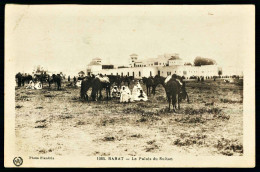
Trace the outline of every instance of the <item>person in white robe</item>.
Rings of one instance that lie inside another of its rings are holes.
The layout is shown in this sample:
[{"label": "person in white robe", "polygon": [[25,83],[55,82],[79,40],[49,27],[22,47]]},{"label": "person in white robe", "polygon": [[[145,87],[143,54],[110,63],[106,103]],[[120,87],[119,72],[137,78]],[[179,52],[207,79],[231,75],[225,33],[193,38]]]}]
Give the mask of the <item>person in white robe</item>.
[{"label": "person in white robe", "polygon": [[35,85],[33,81],[31,79],[29,83],[26,87],[26,89],[34,89],[34,85]]},{"label": "person in white robe", "polygon": [[42,89],[42,83],[38,81],[34,86],[34,89]]},{"label": "person in white robe", "polygon": [[119,98],[120,96],[120,92],[117,86],[114,86],[111,92],[112,92],[112,97],[115,98]]},{"label": "person in white robe", "polygon": [[132,95],[130,90],[128,86],[125,86],[126,93],[128,94],[128,101],[131,102],[132,102]]},{"label": "person in white robe", "polygon": [[120,96],[120,102],[130,102],[131,100],[131,92],[128,87],[124,86],[123,85],[120,91],[121,95]]},{"label": "person in white robe", "polygon": [[148,99],[146,94],[143,90],[139,82],[139,80],[136,85],[133,87],[132,96],[132,101],[141,101],[141,100],[143,101],[147,101]]}]

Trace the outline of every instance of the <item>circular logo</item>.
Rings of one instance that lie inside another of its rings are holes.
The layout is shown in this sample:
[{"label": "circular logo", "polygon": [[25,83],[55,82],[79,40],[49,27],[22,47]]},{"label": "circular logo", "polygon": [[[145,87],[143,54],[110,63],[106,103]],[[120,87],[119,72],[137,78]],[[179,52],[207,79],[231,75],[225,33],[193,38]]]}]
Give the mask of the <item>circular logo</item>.
[{"label": "circular logo", "polygon": [[15,157],[13,160],[14,165],[17,166],[21,166],[23,163],[23,159],[20,157]]}]

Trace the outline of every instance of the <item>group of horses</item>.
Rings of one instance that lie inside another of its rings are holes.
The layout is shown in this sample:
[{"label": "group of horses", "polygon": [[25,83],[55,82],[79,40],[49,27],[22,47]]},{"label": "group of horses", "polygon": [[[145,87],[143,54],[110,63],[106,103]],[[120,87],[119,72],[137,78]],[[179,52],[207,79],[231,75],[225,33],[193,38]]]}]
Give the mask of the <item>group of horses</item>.
[{"label": "group of horses", "polygon": [[59,74],[52,74],[52,75],[41,73],[43,74],[36,74],[32,76],[33,75],[27,75],[21,74],[20,72],[18,73],[17,73],[15,77],[17,78],[18,82],[18,87],[24,86],[25,83],[29,84],[30,81],[37,82],[37,81],[41,82],[42,86],[44,83],[48,83],[49,85],[50,88],[52,83],[56,84],[57,90],[61,90],[61,86],[62,76]]},{"label": "group of horses", "polygon": [[[157,85],[161,85],[164,87],[169,105],[169,111],[172,103],[173,109],[174,112],[177,108],[176,106],[178,105],[178,109],[180,109],[180,103],[182,99],[186,99],[189,103],[189,98],[186,90],[185,83],[182,79],[184,78],[174,74],[166,78],[161,76],[156,75],[155,77],[152,76],[148,77],[144,77],[141,79],[146,87],[147,91],[147,96],[151,96],[151,92],[155,96]],[[116,85],[119,89],[123,83],[129,87],[130,83],[134,80],[133,76],[106,75],[105,75],[106,76],[100,75],[94,76],[96,75],[86,76],[82,78],[80,94],[80,99],[89,101],[89,97],[87,91],[92,87],[91,95],[91,99],[94,101],[102,99],[102,90],[106,90],[106,95],[107,101],[111,96],[111,89],[112,85]],[[35,76],[28,75],[24,75],[20,73],[15,75],[18,81],[18,87],[24,86],[25,82],[29,83],[32,79],[32,81],[39,81],[43,84],[44,82],[48,83],[50,88],[52,83],[55,83],[57,90],[61,89],[62,76],[59,74],[55,74],[51,75],[47,74],[33,75]]]},{"label": "group of horses", "polygon": [[[156,75],[155,77],[149,76],[151,77],[143,77],[142,80],[146,87],[147,91],[147,95],[150,96],[152,91],[153,96],[154,94],[155,96],[156,88],[157,86],[161,84],[164,88],[166,93],[167,99],[169,103],[169,111],[172,103],[173,109],[174,112],[177,108],[176,106],[178,105],[178,109],[180,109],[180,103],[183,99],[187,99],[188,103],[189,102],[189,98],[186,90],[185,83],[183,80],[183,77],[181,77],[175,74],[174,74],[167,79],[168,78]],[[82,100],[89,100],[89,96],[88,96],[87,92],[91,87],[92,89],[91,94],[91,98],[93,101],[100,100],[102,97],[102,90],[105,89],[106,93],[107,101],[110,97],[111,93],[111,86],[114,84],[118,86],[120,88],[122,83],[129,86],[130,84],[134,79],[132,76],[123,76],[105,75],[107,76],[97,75],[98,76],[91,75],[93,76],[88,76],[84,77],[81,83],[81,85],[80,96]]]},{"label": "group of horses", "polygon": [[154,77],[151,76],[147,78],[145,77],[142,78],[143,82],[146,86],[147,91],[147,95],[151,95],[151,88],[152,90],[152,94],[155,95],[156,87],[161,84],[164,88],[166,93],[166,95],[169,105],[169,111],[172,103],[173,109],[174,112],[177,109],[176,106],[178,103],[178,109],[180,109],[180,103],[182,100],[183,99],[187,99],[188,104],[189,102],[189,98],[188,94],[186,90],[185,82],[183,81],[184,77],[179,76],[175,74],[172,75],[168,76],[167,78],[160,76],[157,75]]},{"label": "group of horses", "polygon": [[108,75],[102,76],[104,75],[100,74],[96,76],[94,75],[89,76],[85,76],[82,80],[81,84],[81,88],[80,95],[81,99],[85,100],[89,100],[87,93],[87,91],[91,88],[92,88],[91,95],[92,100],[98,100],[102,99],[102,90],[104,89],[106,90],[106,94],[107,100],[110,98],[111,94],[111,87],[113,84],[117,86],[120,88],[122,84],[127,85],[129,86],[131,82],[134,78],[131,76],[126,76],[112,75]]}]

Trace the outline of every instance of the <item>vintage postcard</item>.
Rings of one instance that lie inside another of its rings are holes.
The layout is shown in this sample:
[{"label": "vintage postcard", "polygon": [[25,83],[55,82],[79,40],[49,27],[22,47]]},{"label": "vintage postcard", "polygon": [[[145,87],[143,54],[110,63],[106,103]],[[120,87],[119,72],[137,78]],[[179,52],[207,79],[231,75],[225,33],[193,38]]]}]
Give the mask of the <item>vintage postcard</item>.
[{"label": "vintage postcard", "polygon": [[4,160],[5,167],[255,167],[255,5],[28,5],[8,4],[5,8],[5,118]]}]

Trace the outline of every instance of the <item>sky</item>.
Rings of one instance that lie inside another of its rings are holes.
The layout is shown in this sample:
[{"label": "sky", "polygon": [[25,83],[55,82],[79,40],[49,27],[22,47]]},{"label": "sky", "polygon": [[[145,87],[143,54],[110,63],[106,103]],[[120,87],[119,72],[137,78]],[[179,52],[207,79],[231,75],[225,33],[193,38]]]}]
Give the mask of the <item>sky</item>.
[{"label": "sky", "polygon": [[16,72],[32,72],[33,66],[40,65],[49,70],[71,74],[76,74],[81,70],[85,70],[88,64],[93,58],[98,57],[102,58],[104,63],[109,63],[117,65],[127,65],[129,60],[129,55],[133,53],[138,54],[140,59],[153,58],[165,53],[178,53],[185,62],[193,62],[194,58],[198,56],[215,59],[219,66],[235,66],[239,68],[243,67],[243,61],[252,54],[249,47],[254,39],[254,6],[244,6],[240,5],[230,6],[225,5],[211,6],[190,6],[186,5],[172,6],[97,6],[75,5],[10,5],[6,7],[5,32],[5,57],[12,58],[16,63],[15,68]]}]

